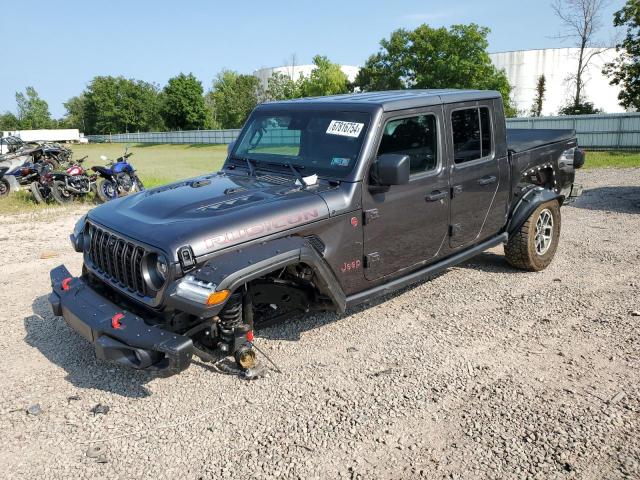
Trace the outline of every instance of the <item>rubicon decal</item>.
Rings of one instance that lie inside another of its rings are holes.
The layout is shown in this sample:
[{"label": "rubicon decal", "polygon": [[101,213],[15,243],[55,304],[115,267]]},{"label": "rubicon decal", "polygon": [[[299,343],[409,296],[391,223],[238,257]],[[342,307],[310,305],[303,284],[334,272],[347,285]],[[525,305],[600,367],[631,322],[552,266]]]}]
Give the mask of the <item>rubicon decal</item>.
[{"label": "rubicon decal", "polygon": [[304,223],[310,221],[319,217],[319,211],[315,208],[277,217],[271,220],[233,230],[205,239],[205,244],[207,248],[213,248],[217,246],[231,244],[240,240],[254,238],[274,232],[281,231]]}]

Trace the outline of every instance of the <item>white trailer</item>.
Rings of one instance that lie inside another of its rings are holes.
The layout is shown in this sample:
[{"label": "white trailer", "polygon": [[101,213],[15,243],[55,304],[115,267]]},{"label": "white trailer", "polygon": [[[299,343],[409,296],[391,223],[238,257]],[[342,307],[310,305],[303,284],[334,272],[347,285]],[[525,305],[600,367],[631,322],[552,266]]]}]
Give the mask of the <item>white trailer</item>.
[{"label": "white trailer", "polygon": [[25,142],[41,141],[60,142],[80,142],[80,133],[78,129],[40,129],[38,130],[23,130],[3,132],[4,136],[15,135]]}]

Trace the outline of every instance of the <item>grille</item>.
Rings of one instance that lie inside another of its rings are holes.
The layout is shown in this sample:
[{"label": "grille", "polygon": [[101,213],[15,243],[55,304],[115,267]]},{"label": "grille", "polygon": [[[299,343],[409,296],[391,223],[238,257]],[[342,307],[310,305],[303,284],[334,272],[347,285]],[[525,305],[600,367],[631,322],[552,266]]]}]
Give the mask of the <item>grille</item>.
[{"label": "grille", "polygon": [[111,282],[143,296],[146,294],[146,285],[142,271],[142,262],[146,253],[144,249],[122,238],[95,226],[90,224],[91,243],[88,254],[95,268],[109,278]]}]

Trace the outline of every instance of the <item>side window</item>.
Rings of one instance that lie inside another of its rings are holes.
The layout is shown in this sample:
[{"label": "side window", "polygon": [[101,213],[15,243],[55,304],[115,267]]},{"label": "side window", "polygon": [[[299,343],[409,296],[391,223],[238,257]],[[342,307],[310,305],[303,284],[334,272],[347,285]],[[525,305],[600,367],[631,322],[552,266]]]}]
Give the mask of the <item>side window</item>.
[{"label": "side window", "polygon": [[434,115],[429,114],[387,121],[377,155],[390,154],[401,154],[410,156],[410,171],[412,175],[434,170],[437,166],[438,152],[438,144],[437,121]]},{"label": "side window", "polygon": [[454,111],[451,115],[454,150],[454,159],[455,163],[461,163],[482,158],[490,155],[492,151],[492,137],[490,113],[488,107],[481,107]]}]

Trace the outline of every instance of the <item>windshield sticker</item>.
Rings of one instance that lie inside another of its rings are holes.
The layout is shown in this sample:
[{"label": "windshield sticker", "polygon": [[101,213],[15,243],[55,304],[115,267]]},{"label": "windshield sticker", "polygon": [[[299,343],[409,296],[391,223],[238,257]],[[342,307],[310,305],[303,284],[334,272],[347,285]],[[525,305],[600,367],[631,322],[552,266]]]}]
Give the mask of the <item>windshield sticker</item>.
[{"label": "windshield sticker", "polygon": [[333,157],[331,161],[331,166],[348,167],[350,163],[350,159],[349,158],[339,157]]},{"label": "windshield sticker", "polygon": [[364,126],[364,123],[350,122],[336,120],[332,120],[329,125],[327,129],[326,134],[336,135],[357,138],[360,134]]}]

